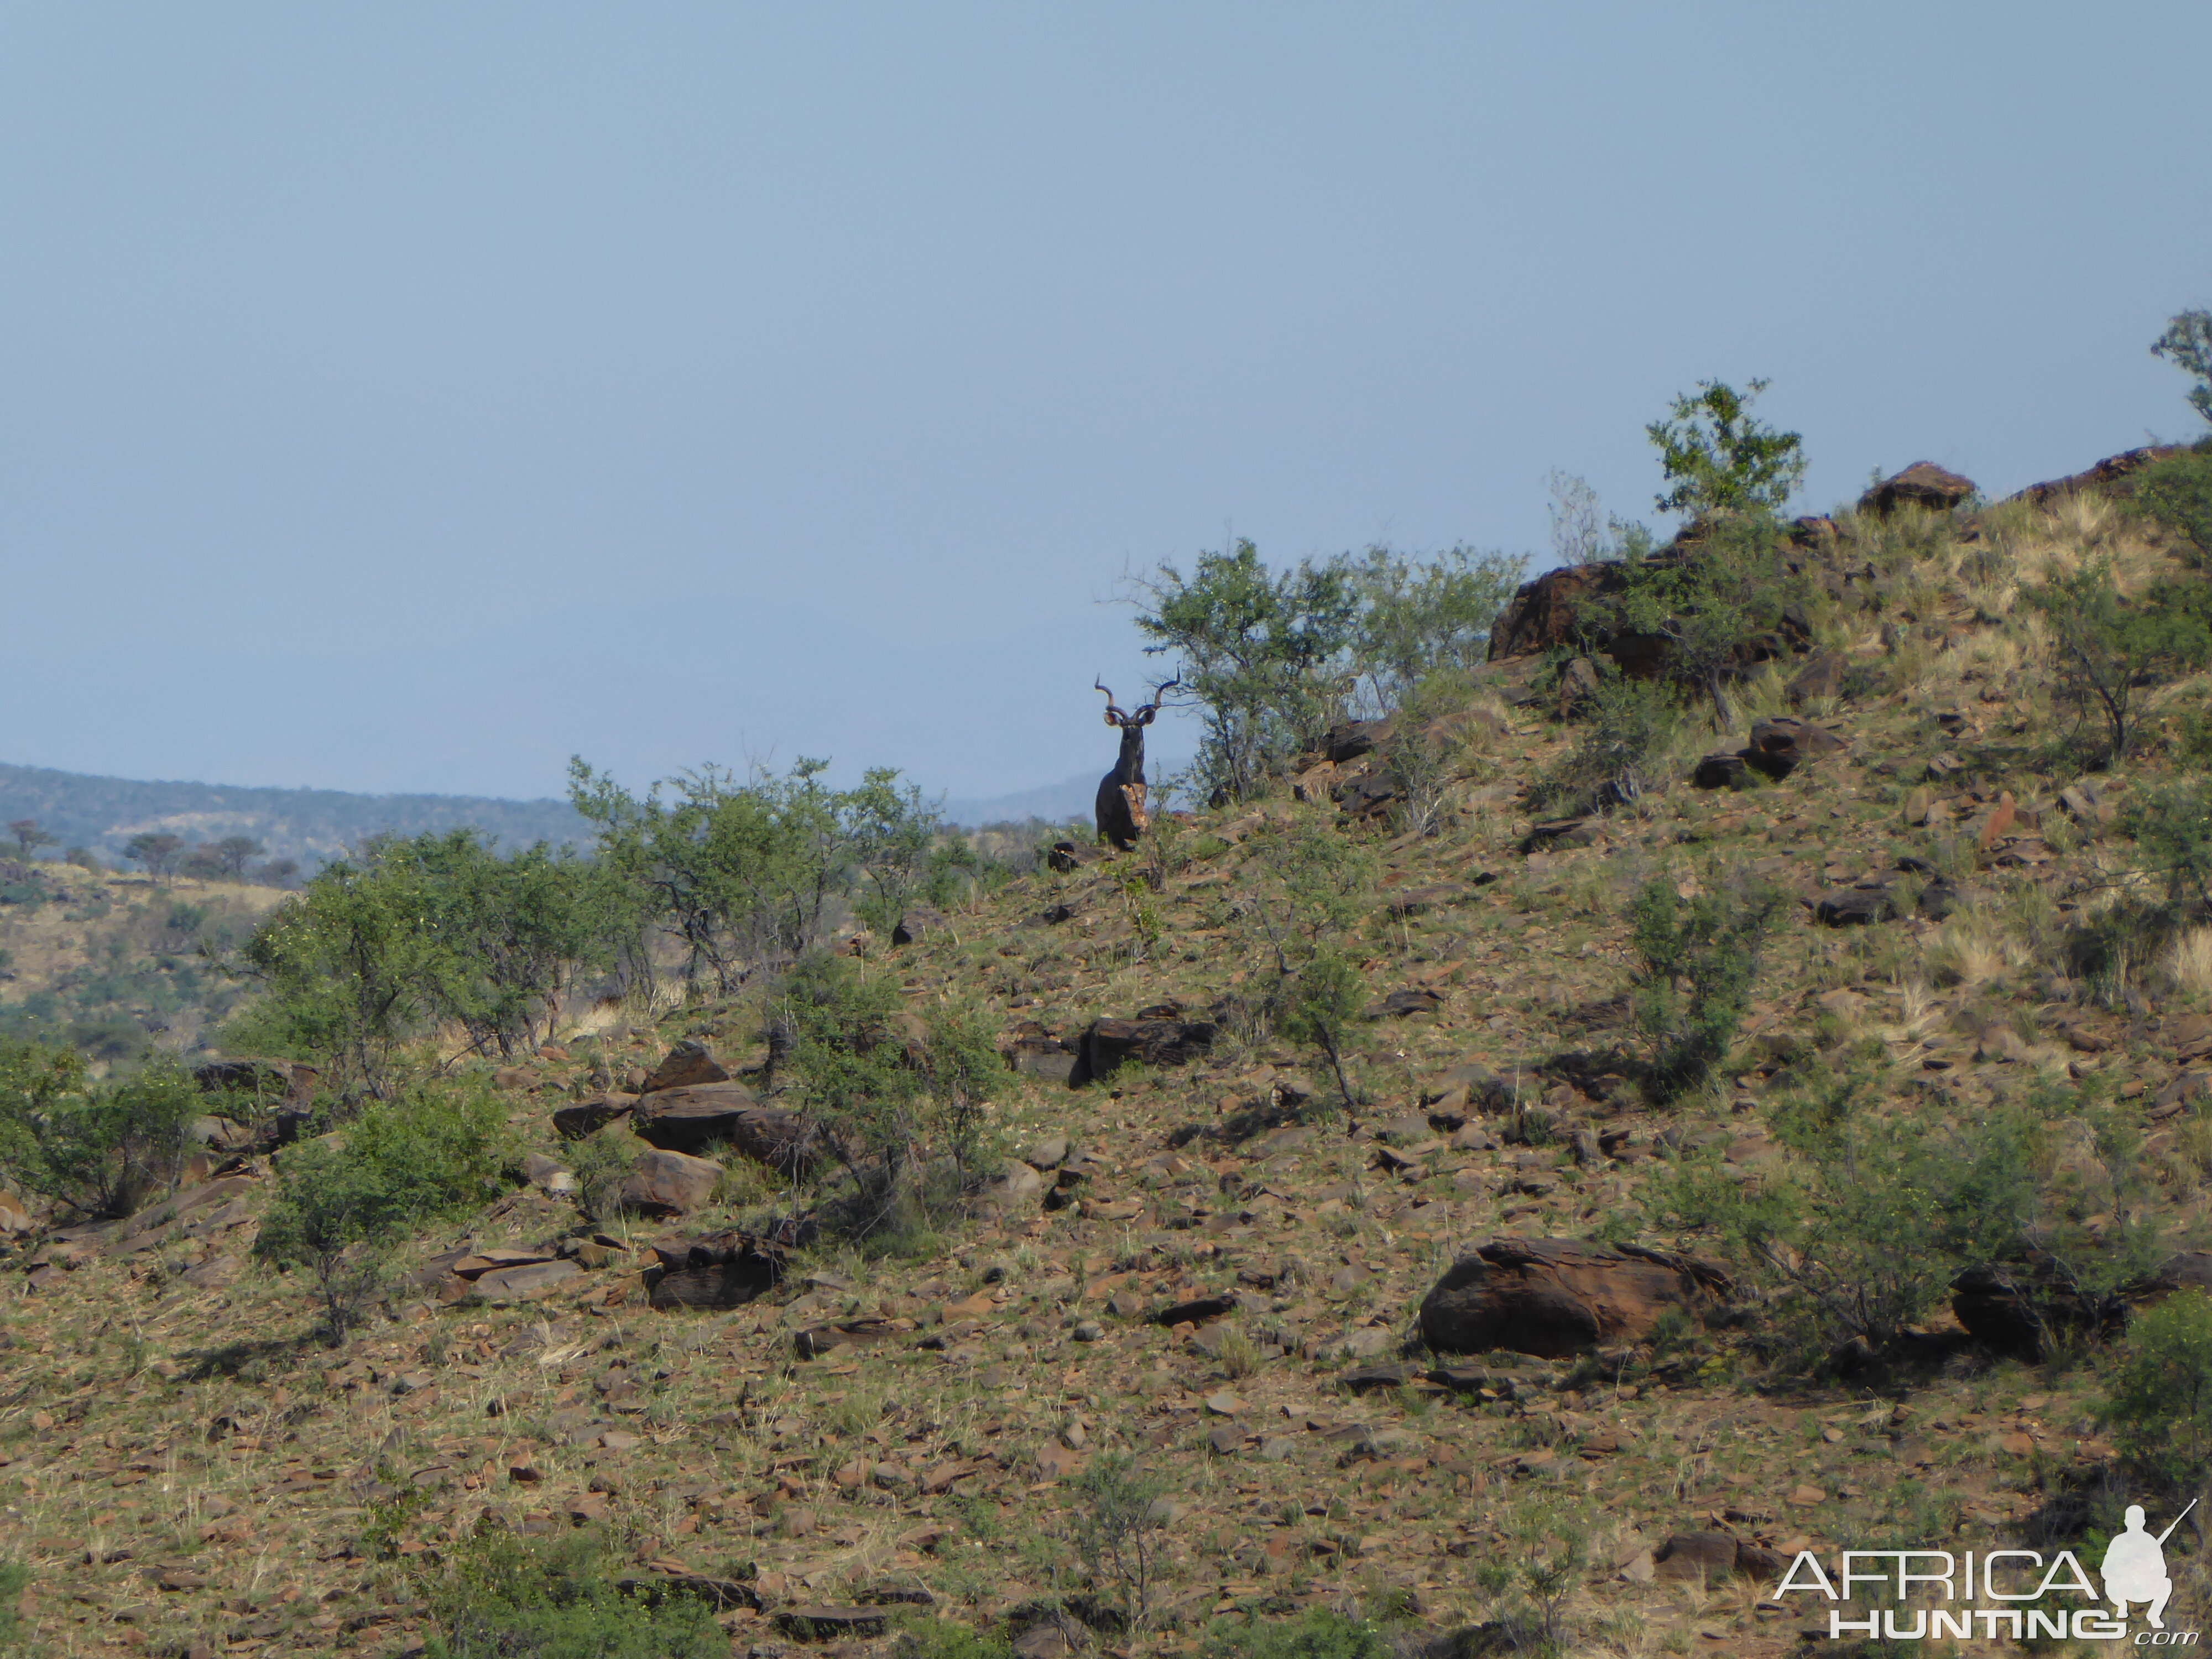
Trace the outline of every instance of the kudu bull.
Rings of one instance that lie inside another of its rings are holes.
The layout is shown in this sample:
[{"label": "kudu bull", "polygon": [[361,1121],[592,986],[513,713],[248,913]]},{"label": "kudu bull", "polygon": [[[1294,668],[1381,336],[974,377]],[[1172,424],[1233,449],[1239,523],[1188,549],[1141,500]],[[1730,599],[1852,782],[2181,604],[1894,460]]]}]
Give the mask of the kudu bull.
[{"label": "kudu bull", "polygon": [[1144,769],[1144,728],[1154,720],[1166,692],[1180,684],[1179,676],[1154,687],[1150,702],[1128,713],[1120,709],[1110,690],[1098,679],[1093,687],[1106,695],[1105,722],[1121,731],[1120,750],[1115,768],[1100,782],[1095,803],[1095,818],[1098,836],[1122,852],[1132,849],[1147,826],[1146,782]]}]

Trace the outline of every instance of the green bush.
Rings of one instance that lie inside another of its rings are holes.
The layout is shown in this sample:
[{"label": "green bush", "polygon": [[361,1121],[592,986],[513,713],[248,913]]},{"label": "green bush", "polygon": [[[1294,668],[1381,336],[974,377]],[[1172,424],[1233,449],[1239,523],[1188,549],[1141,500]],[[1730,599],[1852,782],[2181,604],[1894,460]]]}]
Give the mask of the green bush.
[{"label": "green bush", "polygon": [[[1876,1355],[1892,1350],[1905,1328],[1928,1316],[1962,1267],[2019,1258],[2031,1243],[2062,1264],[2087,1259],[2087,1235],[2063,1226],[2044,1174],[2047,1160],[2034,1126],[2022,1115],[2005,1112],[1958,1127],[1924,1122],[1906,1111],[1880,1112],[1885,1073],[1875,1066],[1831,1070],[1818,1066],[1777,1094],[1769,1119],[1790,1159],[1752,1182],[1733,1179],[1717,1158],[1692,1159],[1679,1166],[1659,1202],[1686,1229],[1714,1232],[1728,1253],[1778,1288],[1771,1339],[1790,1366],[1815,1368],[1856,1340]],[[2106,1266],[2124,1274],[2134,1263],[2117,1258]]]},{"label": "green bush", "polygon": [[12,1642],[21,1634],[22,1622],[19,1605],[21,1596],[31,1581],[29,1569],[21,1562],[0,1558],[0,1644]]},{"label": "green bush", "polygon": [[1727,1053],[1749,1007],[1751,989],[1759,969],[1762,945],[1784,907],[1781,896],[1769,889],[1723,887],[1685,901],[1669,879],[1659,877],[1646,884],[1631,906],[1631,948],[1635,959],[1632,995],[1634,1024],[1650,1046],[1650,1079],[1662,1097],[1702,1085]]},{"label": "green bush", "polygon": [[1139,1469],[1127,1455],[1101,1453],[1075,1482],[1073,1511],[1073,1543],[1095,1588],[1118,1599],[1126,1629],[1140,1631],[1150,1622],[1152,1589],[1166,1565],[1161,1483],[1158,1477]]},{"label": "green bush", "polygon": [[2197,1484],[2212,1467],[2212,1298],[2193,1287],[2178,1291],[2135,1318],[2112,1379],[2104,1415],[2119,1448],[2142,1474],[2177,1486]]},{"label": "green bush", "polygon": [[1243,919],[1273,974],[1262,1011],[1283,1036],[1316,1048],[1335,1076],[1344,1105],[1350,1110],[1357,1098],[1346,1066],[1349,1026],[1366,1000],[1366,989],[1353,960],[1354,929],[1369,911],[1380,866],[1371,848],[1337,830],[1320,809],[1309,809],[1249,842],[1251,853],[1239,870],[1244,886]]},{"label": "green bush", "polygon": [[2135,509],[2177,534],[2191,549],[2191,562],[2200,566],[2212,561],[2212,440],[2202,441],[2187,452],[2159,460],[2134,477],[2130,499]]},{"label": "green bush", "polygon": [[2168,905],[2172,908],[2212,906],[2212,787],[2200,781],[2186,781],[2144,791],[2130,805],[2121,823],[2152,872],[2165,884]]},{"label": "green bush", "polygon": [[1204,1659],[1388,1659],[1393,1650],[1384,1632],[1371,1620],[1356,1618],[1327,1608],[1314,1608],[1293,1619],[1245,1624],[1218,1620],[1204,1632],[1201,1650]]},{"label": "green bush", "polygon": [[504,1115],[490,1091],[480,1085],[416,1085],[363,1111],[348,1128],[287,1149],[275,1160],[275,1189],[256,1244],[256,1255],[279,1267],[313,1273],[333,1342],[340,1340],[384,1284],[386,1253],[406,1232],[436,1217],[472,1209],[499,1191],[505,1147]]},{"label": "green bush", "polygon": [[428,1645],[428,1659],[725,1659],[731,1648],[708,1602],[691,1595],[669,1595],[654,1601],[623,1595],[605,1574],[603,1543],[590,1534],[542,1541],[526,1540],[489,1522],[455,1547],[440,1570],[419,1577],[417,1584],[442,1633]]},{"label": "green bush", "polygon": [[1602,672],[1597,690],[1580,713],[1581,726],[1572,748],[1534,784],[1530,798],[1534,811],[1579,815],[1632,802],[1660,781],[1658,764],[1681,718],[1680,705],[1663,683],[1626,678],[1609,667]]},{"label": "green bush", "polygon": [[241,952],[245,969],[264,986],[264,1000],[241,1019],[237,1033],[275,1051],[316,1059],[380,1097],[394,1085],[402,1049],[443,1020],[459,1025],[477,1054],[510,1055],[550,1036],[558,995],[580,974],[609,966],[638,927],[635,891],[611,865],[538,846],[509,854],[493,851],[473,830],[372,841],[353,859],[329,865],[260,926]]},{"label": "green bush", "polygon": [[2212,421],[2212,312],[2197,309],[2177,313],[2151,348],[2152,355],[2166,357],[2195,381],[2188,395],[2189,403],[2208,421]]},{"label": "green bush", "polygon": [[1661,453],[1663,471],[1673,487],[1656,498],[1659,510],[1698,518],[1710,514],[1780,510],[1802,480],[1807,465],[1799,434],[1776,432],[1749,415],[1750,405],[1770,383],[1754,378],[1741,394],[1721,381],[1700,381],[1697,393],[1677,396],[1667,418],[1647,426],[1647,435]]},{"label": "green bush", "polygon": [[2101,723],[2104,740],[2098,751],[2106,764],[2115,764],[2126,757],[2136,743],[2138,694],[2157,672],[2198,668],[2212,659],[2212,585],[2200,580],[2160,584],[2138,600],[2120,594],[2108,560],[2100,560],[2027,591],[2025,597],[2042,614],[2050,630],[2056,675],[2054,691],[2060,704],[2073,711],[2077,726]]},{"label": "green bush", "polygon": [[187,1130],[208,1104],[191,1078],[173,1062],[160,1062],[137,1077],[118,1082],[94,1083],[74,1050],[0,1040],[0,1170],[18,1188],[90,1217],[122,1216],[173,1189],[188,1147]]},{"label": "green bush", "polygon": [[1012,1645],[1005,1635],[979,1631],[951,1619],[935,1618],[925,1614],[914,1616],[899,1628],[893,1650],[896,1659],[1010,1659]]}]

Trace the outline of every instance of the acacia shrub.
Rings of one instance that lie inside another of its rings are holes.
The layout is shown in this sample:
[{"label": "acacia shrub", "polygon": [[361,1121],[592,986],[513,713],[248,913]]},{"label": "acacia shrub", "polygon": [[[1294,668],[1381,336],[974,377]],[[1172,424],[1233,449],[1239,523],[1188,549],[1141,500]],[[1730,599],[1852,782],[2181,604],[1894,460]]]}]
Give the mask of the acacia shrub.
[{"label": "acacia shrub", "polygon": [[189,1127],[210,1105],[192,1079],[173,1060],[158,1061],[134,1077],[111,1082],[94,1082],[76,1051],[35,1042],[0,1040],[0,1169],[18,1188],[88,1217],[120,1217],[173,1189],[189,1146]]}]

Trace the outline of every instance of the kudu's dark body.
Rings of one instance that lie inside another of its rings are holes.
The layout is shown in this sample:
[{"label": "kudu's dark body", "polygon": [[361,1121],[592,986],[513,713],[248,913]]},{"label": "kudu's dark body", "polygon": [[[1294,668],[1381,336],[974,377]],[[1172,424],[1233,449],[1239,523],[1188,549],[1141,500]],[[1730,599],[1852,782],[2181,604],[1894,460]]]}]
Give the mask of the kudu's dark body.
[{"label": "kudu's dark body", "polygon": [[1108,696],[1105,723],[1120,730],[1120,750],[1115,765],[1099,784],[1093,811],[1098,836],[1122,852],[1133,849],[1148,824],[1144,757],[1144,729],[1157,717],[1162,693],[1177,682],[1170,681],[1154,691],[1152,701],[1127,714],[1120,709],[1103,682],[1094,686]]}]

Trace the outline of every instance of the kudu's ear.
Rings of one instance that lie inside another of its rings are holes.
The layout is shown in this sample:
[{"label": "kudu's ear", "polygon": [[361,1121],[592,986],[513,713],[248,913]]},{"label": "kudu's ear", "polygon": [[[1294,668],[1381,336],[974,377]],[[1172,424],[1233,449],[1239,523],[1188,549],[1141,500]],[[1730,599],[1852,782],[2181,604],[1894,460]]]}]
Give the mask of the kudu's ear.
[{"label": "kudu's ear", "polygon": [[1115,727],[1121,724],[1116,714],[1115,711],[1109,706],[1104,714],[1104,723],[1110,727]]},{"label": "kudu's ear", "polygon": [[1139,709],[1135,724],[1141,726],[1147,726],[1153,722],[1158,712],[1158,705],[1152,705]]}]

